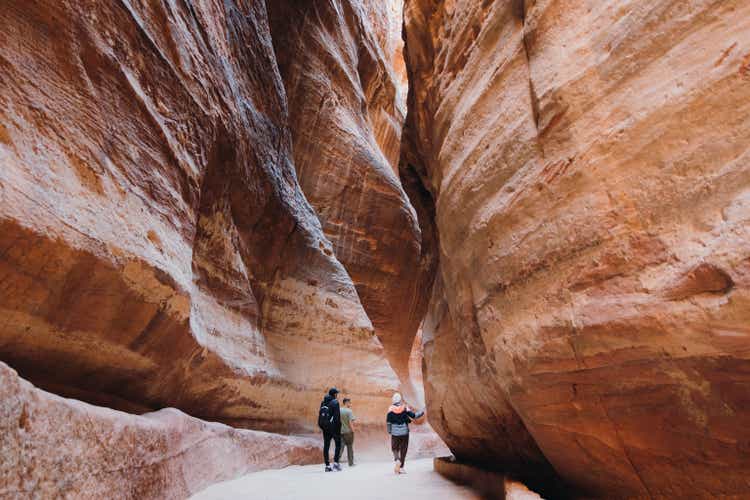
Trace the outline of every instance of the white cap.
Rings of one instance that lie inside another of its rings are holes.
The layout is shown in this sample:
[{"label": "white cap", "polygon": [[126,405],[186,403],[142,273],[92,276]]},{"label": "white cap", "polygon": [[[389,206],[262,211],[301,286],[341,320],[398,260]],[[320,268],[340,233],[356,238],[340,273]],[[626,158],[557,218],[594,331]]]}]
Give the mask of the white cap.
[{"label": "white cap", "polygon": [[397,404],[401,403],[402,399],[402,397],[400,393],[394,393],[393,397],[392,398],[392,402],[393,404]]}]

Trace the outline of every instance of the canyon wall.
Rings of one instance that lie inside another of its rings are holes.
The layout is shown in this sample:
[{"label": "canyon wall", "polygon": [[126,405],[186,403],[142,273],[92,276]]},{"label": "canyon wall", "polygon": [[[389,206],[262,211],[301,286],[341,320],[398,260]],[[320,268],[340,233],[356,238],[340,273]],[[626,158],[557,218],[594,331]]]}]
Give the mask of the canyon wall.
[{"label": "canyon wall", "polygon": [[[411,381],[421,353],[412,346],[421,321],[424,381],[431,422],[459,459],[504,469],[545,490],[560,479],[579,495],[608,497],[712,497],[750,492],[750,161],[750,5],[739,0],[570,0],[406,0],[405,13],[406,64],[400,52],[399,2],[200,0],[185,2],[8,0],[0,23],[0,362],[2,386],[0,494],[107,491],[142,496],[184,496],[209,482],[258,468],[312,460],[317,451],[308,441],[209,424],[194,417],[287,434],[310,431],[322,391],[334,384],[355,397],[359,419],[378,440],[391,391],[401,387],[413,402],[423,397]],[[64,472],[82,483],[58,483],[60,450],[73,457]],[[20,380],[14,371],[42,389],[140,416],[57,397]],[[438,449],[427,428],[418,439]]]},{"label": "canyon wall", "polygon": [[[325,216],[323,228],[299,185],[292,151],[305,110],[290,115],[273,48],[265,2],[203,0],[196,2],[67,2],[36,0],[5,2],[0,24],[0,313],[0,358],[40,388],[112,408],[140,412],[171,406],[201,418],[283,433],[312,430],[322,392],[333,384],[356,396],[362,423],[381,426],[382,414],[399,383],[359,296],[378,311],[378,291],[366,295],[370,282],[353,257],[373,236],[346,244],[331,227],[337,223]],[[418,255],[417,233],[409,206],[397,184],[378,180],[389,164],[382,151],[397,157],[399,126],[390,66],[383,63],[367,80],[374,102],[372,118],[360,107],[349,116],[360,124],[364,139],[354,142],[373,179],[359,190],[390,202],[379,215],[359,212],[342,222],[341,234],[355,235],[363,223],[357,217],[383,218],[383,233],[393,234],[393,242],[410,247],[404,262],[412,263]],[[359,27],[348,32],[350,48],[370,57],[385,50],[363,22],[369,14],[361,9],[346,19]],[[377,276],[398,271],[403,262],[386,262]],[[326,142],[346,141],[329,131]],[[371,281],[374,287],[386,286],[379,276]],[[402,329],[409,346],[414,334]]]},{"label": "canyon wall", "polygon": [[334,253],[348,271],[391,365],[399,376],[409,399],[416,399],[416,390],[410,383],[408,363],[414,336],[426,311],[427,297],[422,291],[430,286],[435,271],[431,254],[422,251],[422,238],[418,218],[400,181],[398,169],[405,100],[403,81],[405,75],[394,70],[399,47],[401,18],[390,2],[353,2],[345,0],[323,0],[314,2],[269,2],[272,37],[288,100],[295,166],[302,191],[316,210],[326,236],[332,242]]},{"label": "canyon wall", "polygon": [[739,0],[599,1],[405,1],[406,58],[410,84],[404,159],[434,197],[441,266],[423,331],[428,405],[431,422],[460,459],[514,469],[553,470],[579,494],[606,497],[711,497],[743,494],[750,490],[750,220],[750,62],[750,4]]}]

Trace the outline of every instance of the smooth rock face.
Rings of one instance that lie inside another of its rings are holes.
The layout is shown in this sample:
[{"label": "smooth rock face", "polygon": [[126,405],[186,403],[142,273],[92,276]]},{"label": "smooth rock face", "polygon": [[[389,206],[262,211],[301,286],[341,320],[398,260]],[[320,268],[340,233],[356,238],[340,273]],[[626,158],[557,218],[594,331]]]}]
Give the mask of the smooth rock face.
[{"label": "smooth rock face", "polygon": [[212,483],[261,469],[286,467],[291,464],[315,463],[320,460],[320,444],[308,438],[282,436],[254,431],[235,429],[222,424],[203,422],[172,408],[137,416],[60,397],[35,388],[4,363],[0,365],[0,498],[107,498],[178,499],[187,497]]},{"label": "smooth rock face", "polygon": [[273,42],[287,94],[294,147],[294,161],[301,188],[319,216],[324,232],[333,245],[334,253],[348,271],[390,362],[404,384],[404,390],[412,400],[417,393],[409,383],[408,359],[413,339],[426,310],[428,291],[434,275],[434,266],[423,250],[418,218],[400,181],[398,168],[405,99],[402,77],[394,68],[400,37],[400,14],[391,2],[353,2],[346,0],[324,0],[312,2],[278,1],[268,2]]},{"label": "smooth rock face", "polygon": [[[3,4],[0,36],[0,357],[41,388],[104,405],[138,412],[172,405],[195,416],[275,431],[311,429],[323,390],[333,384],[358,396],[363,422],[380,425],[389,394],[399,383],[385,356],[348,272],[342,266],[296,180],[284,87],[278,72],[264,3],[239,1],[160,2],[106,1],[83,5],[73,2],[12,0]],[[411,235],[413,223],[400,230]]]},{"label": "smooth rock face", "polygon": [[750,492],[750,163],[747,149],[750,142],[750,4],[739,0],[643,1],[524,1],[503,2],[407,0],[405,33],[410,84],[407,129],[411,135],[411,160],[435,198],[441,272],[425,326],[426,389],[432,424],[461,459],[517,465],[548,462],[580,493],[605,497],[631,496],[706,497]]}]

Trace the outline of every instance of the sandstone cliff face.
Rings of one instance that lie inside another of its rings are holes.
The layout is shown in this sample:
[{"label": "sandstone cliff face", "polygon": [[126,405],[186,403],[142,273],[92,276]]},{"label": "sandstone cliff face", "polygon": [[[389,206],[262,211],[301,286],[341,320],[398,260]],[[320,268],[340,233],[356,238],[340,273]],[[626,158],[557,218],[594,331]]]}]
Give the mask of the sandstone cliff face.
[{"label": "sandstone cliff face", "polygon": [[433,261],[422,252],[422,237],[417,216],[399,179],[398,164],[404,115],[403,75],[396,72],[394,66],[400,35],[400,16],[389,2],[359,2],[326,0],[313,2],[269,2],[273,40],[289,103],[290,121],[294,145],[294,161],[301,188],[319,216],[324,232],[332,243],[334,253],[351,275],[360,298],[390,361],[410,398],[417,397],[409,382],[408,359],[414,337],[427,305],[424,289],[428,289],[434,274]]},{"label": "sandstone cliff face", "polygon": [[707,497],[748,492],[750,429],[750,200],[748,48],[750,44],[750,5],[740,1],[554,1],[499,2],[406,0],[405,27],[410,86],[408,129],[412,135],[411,163],[435,197],[440,254],[439,278],[425,327],[426,386],[431,422],[461,459],[544,466],[544,460],[581,493],[604,496]]},{"label": "sandstone cliff face", "polygon": [[32,387],[5,364],[0,362],[0,452],[0,498],[185,498],[213,483],[264,468],[318,462],[321,453],[319,443],[309,438],[281,436],[262,432],[234,429],[222,424],[203,422],[174,409],[164,409],[140,417],[59,397]]},{"label": "sandstone cliff face", "polygon": [[173,405],[195,416],[277,431],[310,429],[323,389],[335,383],[358,395],[364,422],[379,423],[389,390],[399,386],[352,282],[296,180],[284,88],[276,65],[264,2],[239,1],[78,3],[39,0],[5,2],[0,24],[0,290],[0,357],[37,385],[58,393],[135,412]]}]

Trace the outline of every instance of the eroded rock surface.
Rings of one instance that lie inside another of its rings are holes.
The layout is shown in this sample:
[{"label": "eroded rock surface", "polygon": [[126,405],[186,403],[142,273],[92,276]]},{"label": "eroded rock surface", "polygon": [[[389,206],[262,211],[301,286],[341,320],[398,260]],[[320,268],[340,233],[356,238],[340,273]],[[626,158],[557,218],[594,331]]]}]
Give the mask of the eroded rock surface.
[{"label": "eroded rock surface", "polygon": [[5,498],[185,498],[213,483],[260,469],[279,468],[292,464],[317,463],[320,459],[320,446],[316,440],[232,428],[222,424],[200,421],[172,408],[137,416],[60,397],[35,388],[4,363],[0,364],[0,497]]},{"label": "eroded rock surface", "polygon": [[711,497],[749,492],[750,399],[750,164],[748,160],[750,97],[750,5],[742,1],[524,1],[503,2],[407,0],[405,16],[410,95],[407,128],[412,137],[411,163],[435,198],[441,274],[425,327],[426,387],[432,423],[461,459],[544,467],[545,458],[578,492],[605,497],[624,496]]},{"label": "eroded rock surface", "polygon": [[296,180],[284,88],[275,60],[264,2],[227,1],[173,2],[104,1],[87,4],[38,0],[4,2],[0,31],[0,358],[43,389],[134,412],[172,405],[196,416],[276,431],[311,429],[323,389],[335,383],[358,396],[363,422],[380,425],[389,390],[399,387],[348,272],[341,264]]},{"label": "eroded rock surface", "polygon": [[408,359],[414,336],[426,310],[428,290],[434,275],[431,254],[423,247],[418,217],[399,178],[398,164],[404,115],[403,74],[396,70],[400,36],[400,13],[395,2],[354,2],[346,0],[324,0],[315,2],[269,1],[273,40],[289,103],[290,122],[294,145],[294,159],[301,188],[319,216],[324,232],[333,244],[334,253],[351,275],[359,296],[391,363],[403,382],[406,393],[414,400],[416,392],[409,382]]}]

